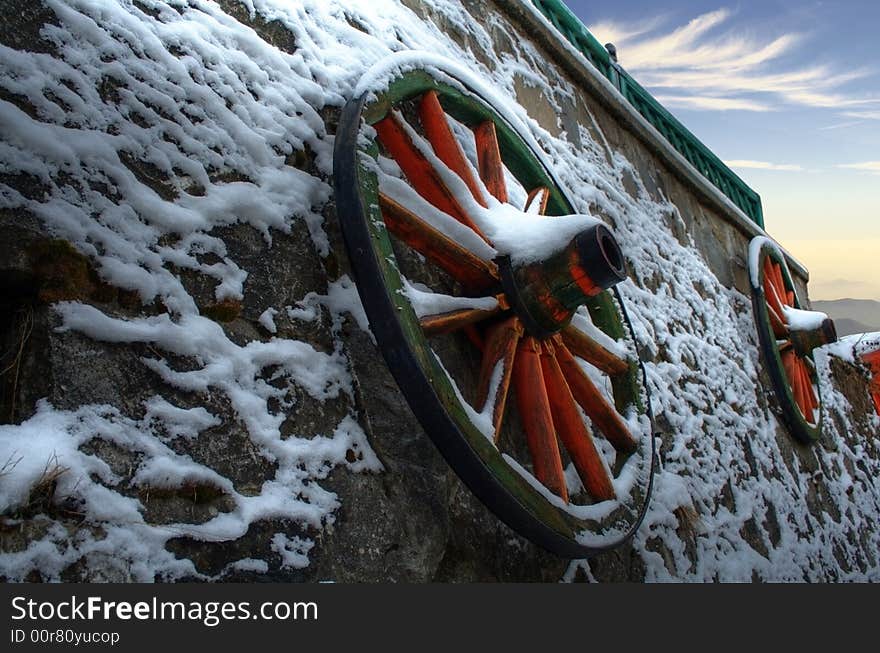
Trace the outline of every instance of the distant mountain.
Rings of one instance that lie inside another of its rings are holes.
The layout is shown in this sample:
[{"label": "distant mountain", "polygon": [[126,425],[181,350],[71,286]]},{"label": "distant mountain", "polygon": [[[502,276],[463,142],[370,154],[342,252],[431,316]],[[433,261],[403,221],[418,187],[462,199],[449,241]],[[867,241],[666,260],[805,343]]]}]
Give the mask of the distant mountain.
[{"label": "distant mountain", "polygon": [[880,302],[872,300],[846,299],[823,301],[812,301],[812,307],[816,310],[826,313],[834,320],[839,335],[841,336],[867,332],[880,331]]},{"label": "distant mountain", "polygon": [[868,326],[854,320],[846,318],[833,318],[838,336],[844,336],[869,332],[880,331],[878,328]]}]

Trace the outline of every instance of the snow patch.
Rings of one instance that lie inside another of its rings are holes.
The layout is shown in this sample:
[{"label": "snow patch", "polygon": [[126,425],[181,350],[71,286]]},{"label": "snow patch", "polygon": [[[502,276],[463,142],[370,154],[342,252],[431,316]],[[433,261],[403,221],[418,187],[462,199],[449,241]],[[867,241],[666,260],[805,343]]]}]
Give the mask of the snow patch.
[{"label": "snow patch", "polygon": [[[216,472],[170,450],[174,439],[195,439],[221,424],[207,409],[174,406],[172,396],[147,399],[144,418],[135,419],[107,406],[84,406],[69,412],[42,403],[24,424],[0,427],[0,506],[15,510],[48,470],[58,468],[56,497],[74,500],[85,519],[75,535],[47,516],[45,532],[23,551],[0,554],[0,575],[21,580],[34,568],[53,581],[79,559],[142,581],[201,576],[190,560],[176,558],[164,548],[172,536],[212,541],[234,540],[260,519],[286,519],[305,531],[331,524],[340,499],[319,485],[336,465],[363,472],[382,469],[352,413],[330,433],[280,438],[280,425],[298,390],[319,401],[352,394],[351,380],[338,338],[333,353],[319,352],[307,343],[281,339],[237,345],[202,315],[177,272],[189,269],[214,280],[216,300],[242,298],[248,273],[226,248],[222,230],[241,222],[259,231],[267,242],[303,223],[318,254],[330,254],[322,214],[331,194],[332,146],[322,115],[362,92],[377,92],[401,71],[423,66],[445,81],[486,98],[559,175],[578,217],[507,224],[510,210],[494,206],[474,213],[495,247],[440,213],[419,213],[487,261],[500,252],[542,258],[597,215],[610,222],[634,277],[620,285],[643,356],[664,448],[654,501],[633,545],[651,580],[821,580],[836,576],[840,556],[865,569],[840,580],[880,579],[878,560],[861,560],[862,550],[880,550],[880,504],[875,489],[880,467],[854,434],[849,404],[832,383],[826,354],[816,355],[830,449],[815,446],[816,463],[839,517],[811,513],[816,473],[791,456],[786,434],[766,405],[750,298],[720,284],[693,242],[680,242],[671,229],[682,220],[673,204],[650,196],[634,166],[620,154],[609,154],[596,125],[559,139],[542,129],[514,99],[517,75],[551,99],[572,96],[573,89],[546,66],[539,50],[510,32],[516,57],[487,54],[488,66],[400,3],[374,0],[247,0],[248,12],[289,29],[297,50],[285,53],[206,0],[99,4],[89,0],[45,0],[58,19],[41,30],[57,55],[0,47],[0,85],[6,98],[21,98],[33,111],[0,99],[0,172],[33,176],[43,191],[28,197],[0,180],[0,208],[35,215],[56,238],[66,239],[90,259],[104,281],[167,308],[168,314],[126,320],[75,302],[57,307],[65,328],[105,342],[146,343],[160,351],[142,362],[172,387],[191,393],[219,393],[227,400],[260,454],[277,463],[277,472],[253,497],[239,494]],[[135,490],[84,444],[105,440],[137,455],[137,482],[173,486],[189,479],[215,485],[230,497],[233,509],[202,524],[145,524]],[[344,276],[285,311],[293,319],[314,321],[325,307],[336,325],[349,313],[364,331],[369,328],[352,281]],[[474,21],[459,0],[424,0],[482,48],[507,29],[501,20]],[[307,564],[312,538],[278,532],[271,543],[285,565],[298,569]],[[379,179],[392,198],[406,192],[391,181],[398,172],[385,162]],[[241,560],[232,567],[262,573],[264,561]],[[524,190],[511,182],[511,199],[519,210],[525,203]],[[306,170],[287,164],[295,153],[309,152]],[[181,371],[170,362],[172,354],[194,362],[193,369]],[[491,437],[491,417],[474,413],[474,420]],[[624,193],[623,175],[635,180],[636,193]],[[843,339],[837,351],[857,345]],[[753,286],[761,274],[751,266]]]}]

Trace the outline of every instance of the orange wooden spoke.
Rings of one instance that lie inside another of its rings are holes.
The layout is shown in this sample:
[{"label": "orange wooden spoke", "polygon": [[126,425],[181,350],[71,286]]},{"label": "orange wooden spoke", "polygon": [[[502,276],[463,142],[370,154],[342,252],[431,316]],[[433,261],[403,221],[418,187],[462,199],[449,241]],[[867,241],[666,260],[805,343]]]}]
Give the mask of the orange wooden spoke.
[{"label": "orange wooden spoke", "polygon": [[873,400],[876,412],[880,417],[880,372],[874,374],[870,388],[871,396]]},{"label": "orange wooden spoke", "polygon": [[629,363],[610,352],[577,328],[570,325],[561,330],[561,335],[565,344],[571,352],[607,374],[614,376],[627,372],[629,368]]},{"label": "orange wooden spoke", "polygon": [[794,362],[796,359],[796,353],[792,350],[781,352],[781,356],[783,367],[789,382],[789,385],[794,386],[794,381],[795,377],[794,370]]},{"label": "orange wooden spoke", "polygon": [[880,350],[876,351],[861,355],[863,359],[866,362],[874,374],[880,374]]},{"label": "orange wooden spoke", "polygon": [[[786,287],[785,290],[785,297],[789,306],[795,307],[795,294],[793,290]],[[780,278],[782,276],[780,270]]]},{"label": "orange wooden spoke", "polygon": [[775,318],[775,322],[782,327],[782,332],[787,333],[788,329],[783,306],[785,306],[780,296],[776,291],[774,283],[771,283],[766,286],[765,298],[767,299],[766,303],[768,310],[771,314],[771,318]]},{"label": "orange wooden spoke", "polygon": [[783,318],[784,316],[782,296],[771,273],[765,270],[764,279],[764,289],[767,302],[777,313],[778,317]]},{"label": "orange wooden spoke", "polygon": [[539,202],[537,214],[545,215],[550,194],[550,190],[545,187],[538,187],[529,192],[524,209],[526,213],[531,213],[532,204],[536,201]]},{"label": "orange wooden spoke", "polygon": [[812,412],[811,412],[807,389],[798,359],[795,359],[794,370],[796,377],[796,395],[798,399],[798,404],[804,417],[812,420]]},{"label": "orange wooden spoke", "polygon": [[492,121],[486,121],[474,128],[475,141],[478,159],[479,175],[487,189],[499,202],[506,203],[508,198],[503,166],[495,126]]},{"label": "orange wooden spoke", "polygon": [[784,369],[796,403],[800,406],[800,399],[798,389],[800,386],[800,380],[797,372],[795,362],[798,358],[792,349],[781,354]]},{"label": "orange wooden spoke", "polygon": [[873,372],[872,389],[872,397],[875,407],[876,412],[880,417],[880,351],[870,354],[869,364]]},{"label": "orange wooden spoke", "polygon": [[423,95],[420,104],[420,116],[423,128],[437,156],[464,181],[476,201],[486,208],[486,202],[479,188],[471,166],[467,160],[459,142],[455,137],[450,127],[436,91],[430,90]]},{"label": "orange wooden spoke", "polygon": [[[806,390],[807,398],[810,403],[812,411],[818,410],[820,403],[815,388],[807,371],[805,369],[804,374],[806,382]],[[810,415],[810,422],[813,423],[815,419],[813,411]]]},{"label": "orange wooden spoke", "polygon": [[777,290],[777,294],[781,296],[782,290],[778,285],[773,268],[773,263],[771,259],[765,258],[763,265],[763,270],[765,283],[765,287],[769,282]]},{"label": "orange wooden spoke", "polygon": [[471,290],[483,290],[498,283],[499,275],[496,263],[484,261],[392,199],[381,193],[379,197],[380,206],[387,227],[390,232],[423,255]]},{"label": "orange wooden spoke", "polygon": [[592,498],[597,501],[611,500],[616,497],[609,473],[597,449],[590,432],[583,420],[551,346],[545,343],[541,358],[542,367],[555,427],[585,488]]},{"label": "orange wooden spoke", "polygon": [[[806,377],[809,382],[808,383],[807,387],[809,398],[814,410],[818,409],[820,405],[818,395],[817,397],[816,389],[811,381],[811,377],[805,372]],[[812,420],[812,413],[811,415],[811,422]]]},{"label": "orange wooden spoke", "polygon": [[774,334],[778,339],[788,334],[788,328],[786,327],[782,317],[777,312],[769,302],[765,302],[772,329]]},{"label": "orange wooden spoke", "polygon": [[790,383],[795,401],[803,415],[807,417],[808,411],[807,400],[805,394],[805,390],[802,377],[799,370],[797,356],[792,352],[786,352],[783,356],[783,364]]},{"label": "orange wooden spoke", "polygon": [[483,338],[478,329],[473,325],[466,325],[463,330],[466,336],[477,349],[481,351],[485,348],[485,343]]},{"label": "orange wooden spoke", "polygon": [[540,344],[532,337],[527,337],[520,340],[514,362],[514,381],[518,409],[526,434],[536,478],[552,492],[568,503],[569,499],[549,401],[542,371],[540,356]]},{"label": "orange wooden spoke", "polygon": [[590,418],[595,426],[606,438],[618,452],[633,453],[637,448],[637,442],[621,417],[579,365],[569,350],[563,344],[555,342],[555,356],[567,384],[574,398]]},{"label": "orange wooden spoke", "polygon": [[420,325],[427,336],[434,336],[449,333],[460,330],[467,326],[483,321],[495,315],[503,310],[500,305],[491,310],[475,309],[462,309],[436,315],[426,316],[420,319]]},{"label": "orange wooden spoke", "polygon": [[769,282],[776,286],[776,278],[773,273],[773,268],[772,270],[770,259],[764,259],[764,274],[763,278],[765,287]]},{"label": "orange wooden spoke", "polygon": [[785,299],[786,288],[780,265],[774,261],[771,261],[771,269],[774,281],[775,281],[776,287],[781,298]]},{"label": "orange wooden spoke", "polygon": [[774,264],[777,280],[782,292],[781,296],[782,296],[788,305],[794,307],[795,302],[794,299],[794,292],[788,289],[785,283],[781,265],[777,263]]},{"label": "orange wooden spoke", "polygon": [[798,361],[798,365],[801,375],[804,388],[804,393],[807,404],[811,412],[807,415],[812,422],[813,418],[813,411],[818,407],[819,403],[813,385],[811,376],[803,359],[799,358]]},{"label": "orange wooden spoke", "polygon": [[482,236],[480,231],[463,209],[459,202],[445,184],[440,174],[412,141],[398,113],[392,112],[385,118],[374,125],[380,140],[388,152],[400,166],[413,188],[423,197],[437,208],[458,220]]},{"label": "orange wooden spoke", "polygon": [[785,284],[781,274],[779,266],[769,259],[767,261],[767,271],[770,279],[776,292],[777,297],[780,299],[781,303],[785,304],[786,293],[785,292]]},{"label": "orange wooden spoke", "polygon": [[773,291],[776,297],[781,300],[783,292],[779,287],[769,263],[766,263],[764,270],[764,279],[765,293],[769,294],[769,292]]},{"label": "orange wooden spoke", "polygon": [[511,317],[496,325],[489,327],[482,359],[476,397],[475,408],[479,411],[484,410],[490,389],[491,378],[499,362],[504,361],[506,367],[513,361],[518,343],[524,332],[521,321],[516,317]]},{"label": "orange wooden spoke", "polygon": [[514,362],[518,343],[524,332],[523,326],[518,318],[512,317],[490,329],[482,359],[475,406],[478,411],[482,412],[488,399],[492,377],[499,363],[503,365],[501,380],[495,396],[493,411],[494,441],[498,443],[510,385],[513,373]]},{"label": "orange wooden spoke", "polygon": [[804,366],[802,359],[798,358],[795,364],[796,372],[799,376],[803,395],[805,411],[804,414],[811,422],[813,413],[812,411],[814,407],[811,396],[811,384]]},{"label": "orange wooden spoke", "polygon": [[798,374],[796,381],[795,391],[796,393],[796,402],[803,416],[807,419],[812,419],[808,417],[810,415],[808,401],[806,397],[806,391],[803,384],[803,381],[796,369],[794,373]]},{"label": "orange wooden spoke", "polygon": [[783,277],[781,273],[781,268],[779,264],[771,259],[770,262],[771,272],[777,288],[781,296],[785,293],[785,285]]},{"label": "orange wooden spoke", "polygon": [[875,383],[875,389],[872,395],[876,411],[879,417],[880,415],[880,379],[877,379]]}]

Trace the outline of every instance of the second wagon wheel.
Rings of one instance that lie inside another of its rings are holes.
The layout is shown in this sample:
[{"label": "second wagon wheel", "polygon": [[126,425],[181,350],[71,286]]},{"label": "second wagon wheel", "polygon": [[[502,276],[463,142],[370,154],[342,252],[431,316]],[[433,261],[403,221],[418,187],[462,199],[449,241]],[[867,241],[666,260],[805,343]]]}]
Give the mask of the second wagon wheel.
[{"label": "second wagon wheel", "polygon": [[834,323],[823,313],[803,310],[784,256],[772,241],[764,237],[757,237],[752,242],[750,249],[750,260],[753,306],[761,348],[774,391],[779,401],[784,421],[794,437],[804,443],[816,441],[820,437],[823,411],[817,373],[813,353],[816,348],[837,341]]},{"label": "second wagon wheel", "polygon": [[871,398],[877,415],[880,416],[880,339],[868,337],[867,342],[860,341],[857,345],[857,355],[868,369],[871,379],[869,387],[869,393]]},{"label": "second wagon wheel", "polygon": [[339,122],[334,155],[334,183],[339,217],[358,288],[375,337],[391,371],[417,418],[455,472],[494,513],[525,537],[564,557],[581,557],[618,545],[634,534],[649,499],[653,474],[652,429],[643,375],[619,298],[605,290],[625,278],[624,259],[611,232],[593,217],[578,216],[533,144],[464,79],[448,75],[434,63],[430,69],[393,74],[378,90],[368,90],[348,103]]}]

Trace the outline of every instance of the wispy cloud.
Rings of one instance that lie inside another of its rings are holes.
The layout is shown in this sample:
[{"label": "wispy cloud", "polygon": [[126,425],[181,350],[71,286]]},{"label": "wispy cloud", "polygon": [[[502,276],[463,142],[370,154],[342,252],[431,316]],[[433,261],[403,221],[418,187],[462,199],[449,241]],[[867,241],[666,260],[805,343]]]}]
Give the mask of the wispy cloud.
[{"label": "wispy cloud", "polygon": [[863,162],[846,164],[839,164],[835,167],[842,169],[848,169],[862,171],[880,175],[880,161],[867,161]]},{"label": "wispy cloud", "polygon": [[842,114],[847,117],[856,118],[864,120],[880,120],[880,110],[876,110],[872,111],[847,111]]},{"label": "wispy cloud", "polygon": [[625,48],[623,52],[625,59],[621,61],[627,68],[642,70],[681,68],[693,70],[722,70],[728,72],[748,69],[781,56],[790,50],[802,37],[797,34],[786,34],[766,44],[733,33],[707,38],[717,28],[730,20],[734,13],[727,9],[721,9],[699,16],[668,34],[656,36],[646,36],[657,29],[663,22],[658,19],[642,28],[634,29],[628,26],[609,23],[594,25],[591,29],[605,40],[610,40]]},{"label": "wispy cloud", "polygon": [[662,27],[668,22],[666,16],[660,15],[641,19],[637,22],[624,24],[607,22],[607,23],[594,24],[589,28],[597,38],[603,38],[603,43],[608,41],[616,43],[621,42],[632,42],[636,39],[652,32]]},{"label": "wispy cloud", "polygon": [[728,166],[732,168],[769,170],[776,171],[802,171],[805,169],[802,166],[794,164],[778,164],[769,162],[750,160],[729,160],[723,162]]},{"label": "wispy cloud", "polygon": [[756,112],[773,111],[773,106],[753,100],[738,98],[732,98],[680,95],[655,95],[656,100],[669,107],[675,107],[691,109],[701,109],[721,111],[736,110],[752,111]]},{"label": "wispy cloud", "polygon": [[783,66],[781,60],[808,41],[804,35],[792,32],[761,39],[755,36],[747,25],[733,24],[734,11],[722,8],[696,17],[683,25],[662,33],[662,26],[669,23],[661,17],[635,25],[615,23],[593,24],[591,29],[601,41],[613,41],[617,47],[621,64],[647,87],[664,90],[661,101],[673,106],[710,110],[768,111],[787,105],[848,109],[847,117],[880,118],[880,96],[866,97],[842,89],[847,84],[873,73],[867,69],[840,70],[827,63],[817,62],[797,67]]},{"label": "wispy cloud", "polygon": [[819,131],[827,131],[834,130],[851,127],[863,124],[866,121],[862,120],[854,120],[852,121],[846,121],[837,123],[823,127],[819,128],[818,127]]}]

